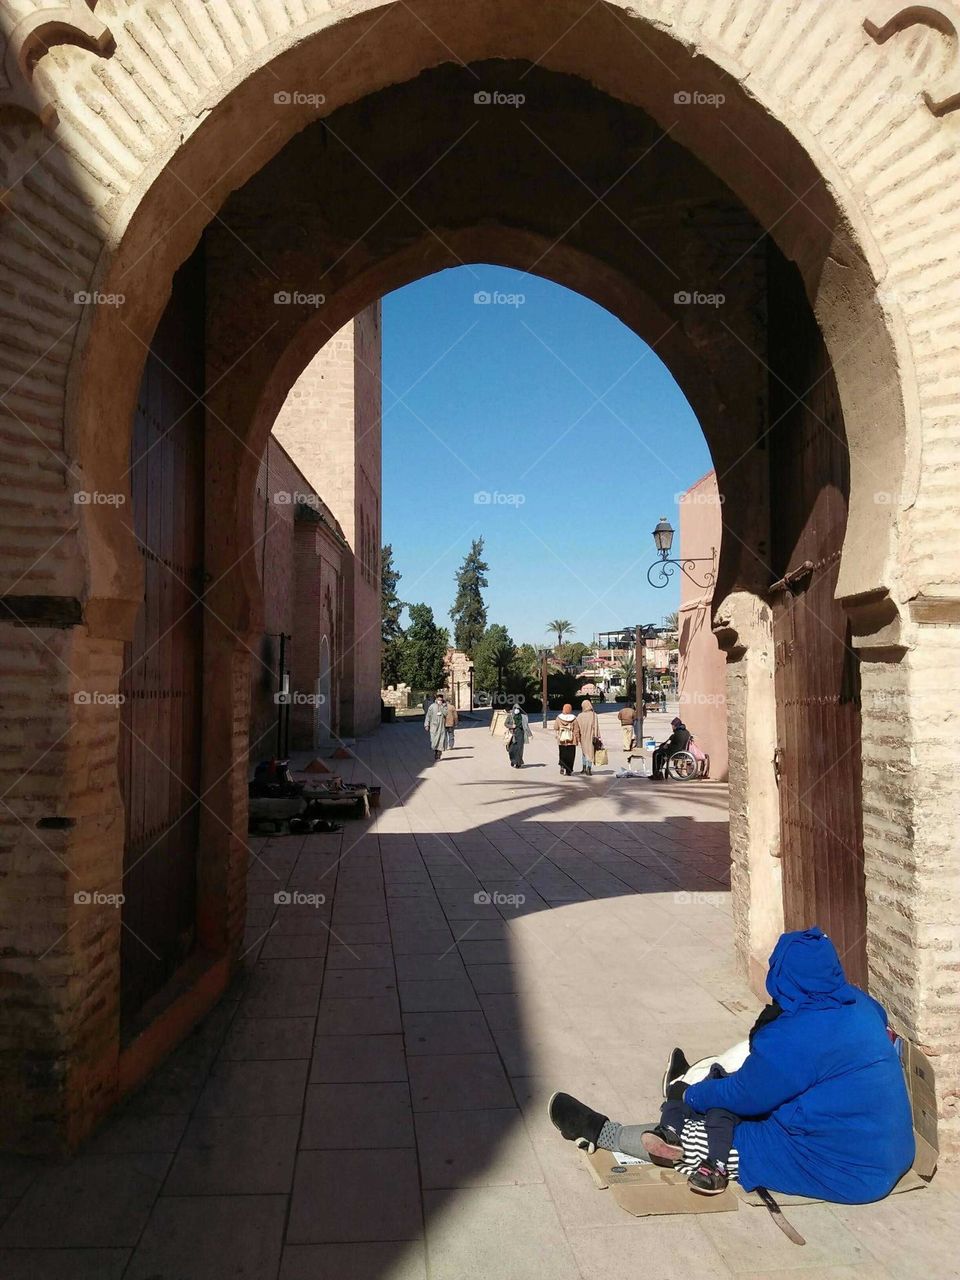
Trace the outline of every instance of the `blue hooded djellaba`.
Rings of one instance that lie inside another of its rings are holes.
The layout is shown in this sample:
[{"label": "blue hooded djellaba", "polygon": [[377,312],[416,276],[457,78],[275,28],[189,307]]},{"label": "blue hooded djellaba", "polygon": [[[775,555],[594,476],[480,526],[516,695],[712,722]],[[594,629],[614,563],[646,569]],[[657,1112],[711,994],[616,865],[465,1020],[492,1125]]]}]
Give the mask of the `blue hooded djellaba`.
[{"label": "blue hooded djellaba", "polygon": [[910,1105],[898,1053],[888,1034],[886,1010],[873,998],[847,982],[833,942],[818,928],[782,934],[770,958],[766,989],[782,1012],[755,1031],[749,1055],[740,1069],[724,1078],[706,1080],[688,1087],[683,1098],[698,1114],[721,1107],[745,1118],[735,1127],[734,1144],[739,1154],[739,1181],[747,1191],[757,1187],[844,1203],[865,1203],[885,1197],[914,1162],[914,1141]]}]

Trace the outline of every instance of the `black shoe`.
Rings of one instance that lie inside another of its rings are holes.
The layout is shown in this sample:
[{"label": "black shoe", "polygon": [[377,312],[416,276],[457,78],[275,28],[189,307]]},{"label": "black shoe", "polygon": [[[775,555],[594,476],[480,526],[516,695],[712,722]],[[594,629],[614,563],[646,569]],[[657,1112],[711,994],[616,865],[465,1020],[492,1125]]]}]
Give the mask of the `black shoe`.
[{"label": "black shoe", "polygon": [[607,1117],[591,1109],[570,1095],[562,1092],[555,1092],[549,1100],[548,1111],[551,1121],[565,1139],[574,1141],[579,1148],[591,1154],[596,1151],[599,1138]]},{"label": "black shoe", "polygon": [[676,1080],[688,1070],[690,1065],[685,1055],[681,1049],[675,1047],[672,1052],[662,1079],[661,1090],[662,1096],[666,1099],[668,1086],[671,1082]]},{"label": "black shoe", "polygon": [[700,1194],[709,1195],[721,1194],[728,1186],[729,1176],[724,1166],[717,1161],[705,1159],[689,1177],[689,1185],[691,1190]]}]

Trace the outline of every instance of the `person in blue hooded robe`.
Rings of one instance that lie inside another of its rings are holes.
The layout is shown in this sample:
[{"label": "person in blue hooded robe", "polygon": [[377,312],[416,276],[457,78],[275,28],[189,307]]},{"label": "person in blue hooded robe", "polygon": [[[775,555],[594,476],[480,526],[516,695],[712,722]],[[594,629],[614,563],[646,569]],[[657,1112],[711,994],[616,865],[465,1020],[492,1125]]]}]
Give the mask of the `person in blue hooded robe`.
[{"label": "person in blue hooded robe", "polygon": [[[720,1109],[740,1118],[733,1131],[739,1182],[747,1190],[758,1188],[845,1203],[864,1203],[884,1198],[912,1164],[915,1152],[910,1104],[898,1052],[888,1033],[886,1012],[876,1000],[847,982],[833,942],[818,928],[782,934],[771,956],[766,986],[778,1014],[760,1019],[752,1034],[749,1051],[740,1068],[720,1078],[708,1078],[684,1088],[683,1100],[696,1116]],[[650,1127],[615,1123],[565,1094],[555,1094],[550,1103],[550,1117],[563,1135],[588,1150],[598,1147],[643,1156],[646,1148],[640,1137]]]}]

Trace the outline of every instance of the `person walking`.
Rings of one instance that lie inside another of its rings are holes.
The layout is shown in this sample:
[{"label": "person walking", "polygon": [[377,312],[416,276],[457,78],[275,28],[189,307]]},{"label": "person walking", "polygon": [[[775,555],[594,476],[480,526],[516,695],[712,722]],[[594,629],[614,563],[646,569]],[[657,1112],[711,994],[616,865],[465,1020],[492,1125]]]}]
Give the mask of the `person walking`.
[{"label": "person walking", "polygon": [[532,738],[528,717],[519,705],[515,705],[507,716],[505,723],[507,748],[509,755],[511,768],[523,768],[524,747]]},{"label": "person walking", "polygon": [[458,712],[453,703],[447,703],[445,715],[445,734],[444,749],[449,750],[454,748],[455,730],[458,724]]},{"label": "person walking", "polygon": [[634,707],[628,704],[618,712],[618,719],[622,728],[623,749],[626,753],[630,751],[635,741],[635,731],[636,711]]},{"label": "person walking", "polygon": [[446,735],[446,717],[447,709],[443,693],[439,691],[435,699],[427,709],[424,721],[424,728],[429,735],[431,746],[434,752],[434,759],[438,761],[441,759]]},{"label": "person walking", "polygon": [[558,745],[559,765],[562,776],[571,776],[575,759],[576,749],[577,718],[572,714],[572,704],[566,703],[554,724]]},{"label": "person walking", "polygon": [[599,720],[590,700],[584,698],[580,714],[576,718],[576,739],[581,751],[581,774],[591,775],[594,761],[596,745],[600,741]]}]

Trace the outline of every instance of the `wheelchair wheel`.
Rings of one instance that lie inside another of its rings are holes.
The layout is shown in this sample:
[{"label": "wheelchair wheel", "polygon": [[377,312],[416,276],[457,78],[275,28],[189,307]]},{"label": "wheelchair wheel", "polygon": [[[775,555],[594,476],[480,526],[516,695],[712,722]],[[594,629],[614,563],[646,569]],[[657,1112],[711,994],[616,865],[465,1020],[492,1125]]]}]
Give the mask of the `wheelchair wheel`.
[{"label": "wheelchair wheel", "polygon": [[687,781],[696,778],[699,774],[699,763],[689,751],[678,751],[670,757],[667,768],[670,776],[679,781]]}]

